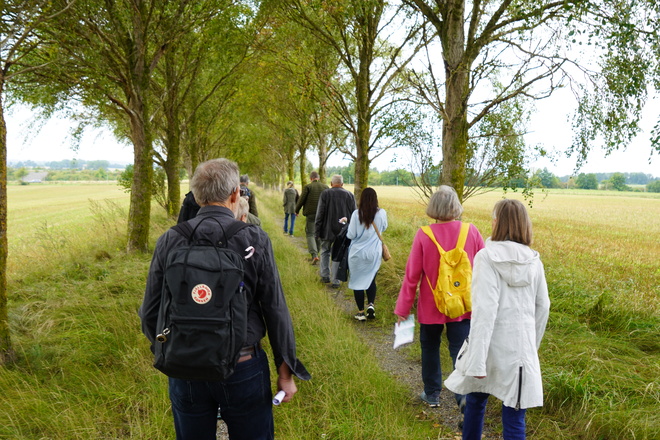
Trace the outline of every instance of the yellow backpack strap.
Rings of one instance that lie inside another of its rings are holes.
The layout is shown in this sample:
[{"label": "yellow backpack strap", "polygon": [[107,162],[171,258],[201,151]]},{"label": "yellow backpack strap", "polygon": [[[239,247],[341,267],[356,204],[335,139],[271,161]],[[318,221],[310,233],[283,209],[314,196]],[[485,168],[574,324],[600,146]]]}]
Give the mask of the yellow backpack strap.
[{"label": "yellow backpack strap", "polygon": [[464,250],[470,226],[470,223],[462,223],[460,233],[457,241],[456,248],[462,250]]},{"label": "yellow backpack strap", "polygon": [[432,241],[437,247],[440,254],[441,255],[445,252],[444,250],[438,242],[435,237],[429,225],[426,226],[423,226],[421,229]]},{"label": "yellow backpack strap", "polygon": [[[444,250],[438,242],[435,237],[429,225],[425,226],[424,225],[421,229],[432,241],[436,246],[438,250],[440,257],[442,259],[442,255],[446,252]],[[427,273],[426,278],[427,282],[432,292],[434,292],[434,299],[435,297],[435,288],[431,283]],[[436,305],[437,303],[437,298],[436,300]]]}]

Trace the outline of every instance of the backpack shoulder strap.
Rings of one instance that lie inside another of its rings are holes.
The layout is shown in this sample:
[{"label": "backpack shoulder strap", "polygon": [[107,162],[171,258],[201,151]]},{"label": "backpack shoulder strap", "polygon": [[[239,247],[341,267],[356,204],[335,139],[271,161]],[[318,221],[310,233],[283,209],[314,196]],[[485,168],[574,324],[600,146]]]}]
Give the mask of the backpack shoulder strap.
[{"label": "backpack shoulder strap", "polygon": [[[242,221],[237,220],[231,224],[224,230],[225,240],[226,242],[230,239],[237,233],[243,229],[251,225]],[[226,243],[225,241],[225,245],[226,247]]]},{"label": "backpack shoulder strap", "polygon": [[193,230],[188,221],[184,221],[175,225],[170,228],[171,229],[182,235],[190,241],[192,238]]},{"label": "backpack shoulder strap", "polygon": [[460,233],[457,242],[456,248],[463,251],[466,243],[467,237],[470,227],[470,223],[462,223]]},{"label": "backpack shoulder strap", "polygon": [[432,241],[436,246],[437,247],[440,254],[441,255],[445,252],[444,250],[438,242],[435,237],[432,230],[429,225],[425,225],[421,229]]},{"label": "backpack shoulder strap", "polygon": [[[194,231],[191,225],[187,222],[182,222],[175,225],[169,228],[184,236],[190,243],[192,240]],[[244,228],[250,225],[246,223],[241,221],[236,221],[231,224],[225,229],[223,230],[226,242],[237,233]]]}]

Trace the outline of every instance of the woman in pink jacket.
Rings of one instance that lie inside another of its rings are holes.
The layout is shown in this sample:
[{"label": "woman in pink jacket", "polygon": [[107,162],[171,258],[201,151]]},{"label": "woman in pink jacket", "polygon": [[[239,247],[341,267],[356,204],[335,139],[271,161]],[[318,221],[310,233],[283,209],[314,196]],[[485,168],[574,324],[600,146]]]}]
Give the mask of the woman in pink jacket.
[{"label": "woman in pink jacket", "polygon": [[[436,286],[440,257],[438,249],[431,239],[420,228],[415,235],[406,267],[405,274],[394,312],[400,322],[408,318],[416,296],[416,292],[419,286],[419,298],[417,304],[417,312],[420,325],[420,336],[422,368],[422,380],[425,388],[420,395],[421,399],[432,407],[437,407],[442,386],[442,377],[439,351],[442,332],[446,328],[450,355],[454,365],[458,353],[470,329],[470,312],[456,318],[451,318],[438,311],[430,285]],[[456,247],[462,223],[457,219],[462,215],[463,210],[454,188],[443,185],[431,196],[425,213],[436,222],[429,225],[438,243],[446,252]],[[484,247],[484,240],[475,225],[470,225],[464,248],[472,265],[475,254]],[[461,408],[464,404],[464,396],[456,394],[456,400]]]}]

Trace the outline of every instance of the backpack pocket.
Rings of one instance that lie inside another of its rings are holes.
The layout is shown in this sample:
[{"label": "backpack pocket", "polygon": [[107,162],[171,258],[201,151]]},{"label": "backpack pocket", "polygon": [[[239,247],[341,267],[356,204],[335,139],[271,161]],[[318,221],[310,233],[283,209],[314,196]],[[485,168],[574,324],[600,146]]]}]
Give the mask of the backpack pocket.
[{"label": "backpack pocket", "polygon": [[[233,346],[233,331],[231,320],[227,319],[172,316],[167,331],[163,331],[165,337],[155,343],[155,367],[170,377],[191,380],[221,381],[227,379],[233,372],[237,359],[239,348]],[[210,351],[208,347],[215,347]]]},{"label": "backpack pocket", "polygon": [[445,295],[445,310],[444,314],[450,318],[456,318],[466,313],[466,309],[464,300],[463,296],[459,293],[454,292],[454,293],[447,292]]}]

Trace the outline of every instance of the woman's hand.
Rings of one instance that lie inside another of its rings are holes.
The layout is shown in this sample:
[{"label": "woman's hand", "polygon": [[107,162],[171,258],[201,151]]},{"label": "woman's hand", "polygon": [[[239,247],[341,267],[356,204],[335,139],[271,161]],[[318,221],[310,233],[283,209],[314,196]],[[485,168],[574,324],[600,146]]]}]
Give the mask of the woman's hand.
[{"label": "woman's hand", "polygon": [[397,316],[397,324],[402,322],[408,319],[407,315],[406,317],[405,317],[398,315]]}]

